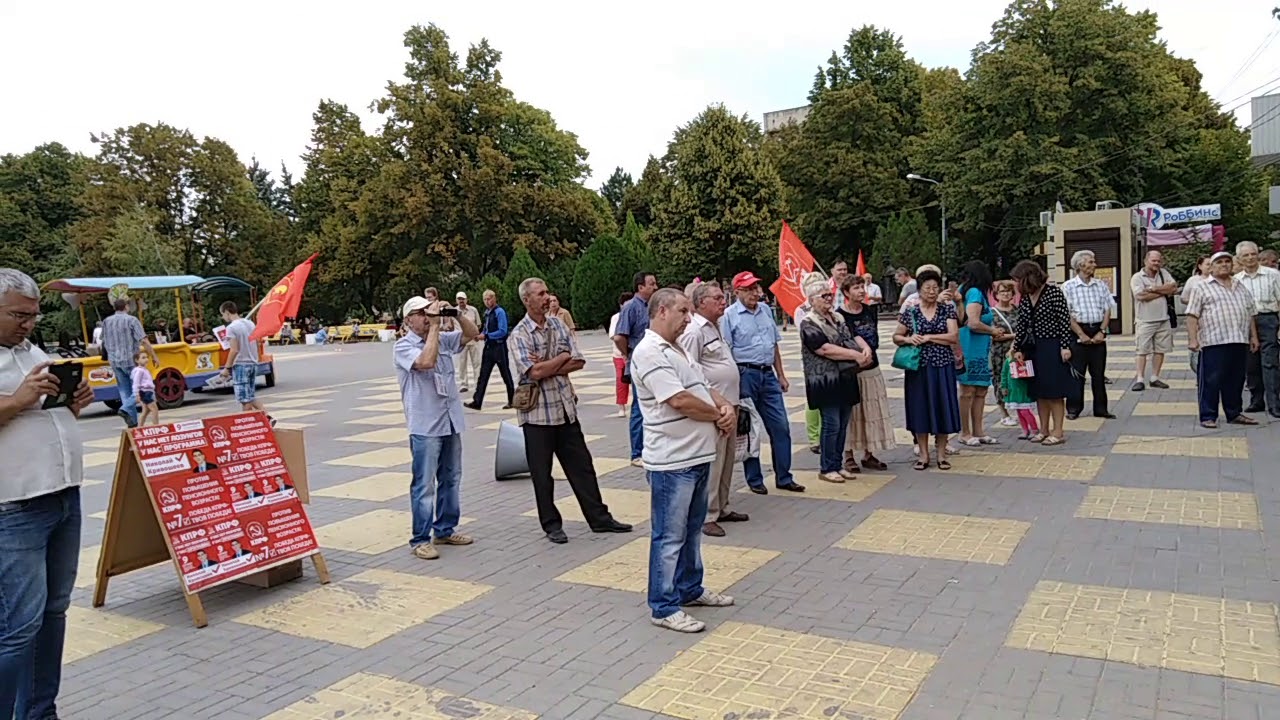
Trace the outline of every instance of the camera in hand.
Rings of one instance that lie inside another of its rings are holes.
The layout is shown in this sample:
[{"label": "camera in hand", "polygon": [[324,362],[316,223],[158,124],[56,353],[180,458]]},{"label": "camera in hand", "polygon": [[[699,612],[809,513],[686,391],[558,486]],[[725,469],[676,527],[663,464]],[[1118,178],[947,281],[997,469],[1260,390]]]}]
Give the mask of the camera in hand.
[{"label": "camera in hand", "polygon": [[445,307],[440,309],[439,313],[438,313],[440,317],[449,317],[454,318],[458,317],[458,312],[457,308],[451,307]]}]

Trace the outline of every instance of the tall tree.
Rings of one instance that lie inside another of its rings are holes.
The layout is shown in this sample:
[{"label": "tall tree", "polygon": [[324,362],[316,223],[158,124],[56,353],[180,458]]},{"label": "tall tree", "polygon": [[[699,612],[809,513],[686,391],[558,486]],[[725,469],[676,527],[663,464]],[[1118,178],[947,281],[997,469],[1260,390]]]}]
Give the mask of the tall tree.
[{"label": "tall tree", "polygon": [[650,155],[641,176],[640,180],[625,193],[620,207],[623,218],[630,214],[640,226],[646,228],[651,226],[653,221],[652,209],[662,178],[662,170],[661,165],[656,157]]},{"label": "tall tree", "polygon": [[695,276],[726,277],[743,268],[775,276],[778,230],[783,214],[782,185],[777,173],[761,149],[762,135],[759,125],[745,117],[737,117],[721,106],[711,106],[676,132],[661,162],[661,179],[652,208],[653,223],[648,236],[663,266],[660,270],[664,281],[686,281]]},{"label": "tall tree", "polygon": [[623,202],[626,195],[634,186],[634,182],[630,173],[625,172],[621,167],[617,167],[613,173],[600,189],[600,194],[609,204],[615,220],[615,225],[620,229],[625,221],[626,213],[623,207]]},{"label": "tall tree", "polygon": [[87,188],[89,160],[57,143],[39,146],[25,155],[0,155],[0,267],[16,267],[42,281],[70,270],[76,263],[69,241],[69,230],[83,215],[81,200]]}]

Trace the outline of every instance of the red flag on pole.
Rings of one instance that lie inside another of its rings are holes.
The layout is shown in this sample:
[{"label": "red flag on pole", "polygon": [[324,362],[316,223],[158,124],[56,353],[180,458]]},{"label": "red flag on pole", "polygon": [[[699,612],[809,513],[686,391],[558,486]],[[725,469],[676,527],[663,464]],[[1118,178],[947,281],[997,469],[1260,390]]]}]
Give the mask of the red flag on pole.
[{"label": "red flag on pole", "polygon": [[254,341],[273,336],[281,330],[284,322],[288,318],[296,316],[302,297],[304,287],[310,273],[313,262],[318,254],[314,254],[281,279],[268,293],[258,308],[256,328],[249,338]]},{"label": "red flag on pole", "polygon": [[862,250],[859,250],[856,267],[856,274],[861,276],[866,274],[866,268],[863,254]]},{"label": "red flag on pole", "polygon": [[779,243],[779,278],[769,289],[777,299],[780,306],[790,315],[794,317],[796,309],[806,301],[801,285],[804,275],[813,271],[815,259],[784,220]]}]

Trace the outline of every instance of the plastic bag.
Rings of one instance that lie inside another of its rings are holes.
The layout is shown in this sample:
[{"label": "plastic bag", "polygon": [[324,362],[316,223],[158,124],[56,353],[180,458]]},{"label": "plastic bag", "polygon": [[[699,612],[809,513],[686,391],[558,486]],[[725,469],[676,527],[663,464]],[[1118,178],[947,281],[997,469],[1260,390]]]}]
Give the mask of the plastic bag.
[{"label": "plastic bag", "polygon": [[749,458],[760,458],[761,446],[761,440],[765,432],[762,418],[755,408],[754,404],[750,398],[742,398],[739,404],[738,411],[740,415],[745,413],[750,417],[749,431],[745,434],[739,434],[736,439],[735,450],[735,462],[742,462]]}]

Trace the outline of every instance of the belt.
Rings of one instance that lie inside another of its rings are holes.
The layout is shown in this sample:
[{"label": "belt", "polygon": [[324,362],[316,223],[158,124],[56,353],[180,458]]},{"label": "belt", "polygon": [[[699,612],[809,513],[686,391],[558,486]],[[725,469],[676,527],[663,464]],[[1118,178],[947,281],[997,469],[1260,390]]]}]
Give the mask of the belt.
[{"label": "belt", "polygon": [[1276,315],[1280,314],[1276,311],[1270,311],[1268,312],[1262,312],[1256,313],[1259,315]]},{"label": "belt", "polygon": [[737,363],[737,367],[764,372],[769,372],[774,369],[771,365],[744,363]]}]

